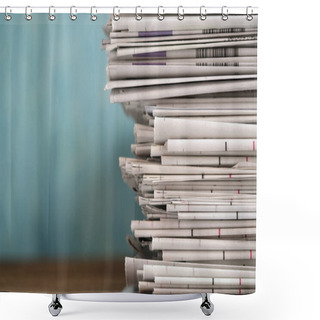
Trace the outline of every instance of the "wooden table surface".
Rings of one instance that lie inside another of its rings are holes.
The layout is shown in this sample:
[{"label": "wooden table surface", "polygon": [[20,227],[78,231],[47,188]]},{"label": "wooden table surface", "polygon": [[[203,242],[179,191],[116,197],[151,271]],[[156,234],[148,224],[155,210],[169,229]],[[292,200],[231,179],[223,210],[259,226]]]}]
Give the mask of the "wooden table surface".
[{"label": "wooden table surface", "polygon": [[125,286],[124,258],[119,260],[61,261],[40,261],[18,262],[0,262],[0,291],[17,292],[52,293],[114,292],[121,292]]}]

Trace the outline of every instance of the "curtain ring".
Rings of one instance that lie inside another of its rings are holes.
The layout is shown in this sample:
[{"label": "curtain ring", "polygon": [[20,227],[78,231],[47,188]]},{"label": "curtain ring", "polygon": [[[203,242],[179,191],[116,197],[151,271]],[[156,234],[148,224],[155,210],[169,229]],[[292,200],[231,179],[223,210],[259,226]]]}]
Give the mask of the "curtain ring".
[{"label": "curtain ring", "polygon": [[[163,6],[159,6],[158,9],[158,14],[157,12],[158,18],[158,20],[162,21],[163,19],[164,21],[164,10]],[[161,14],[160,12],[160,8],[162,12]]]},{"label": "curtain ring", "polygon": [[221,10],[222,20],[224,21],[228,20],[228,10],[227,6],[222,6]]},{"label": "curtain ring", "polygon": [[[136,6],[135,11],[135,13],[136,17],[135,17],[137,21],[140,21],[142,18],[142,10],[141,6]],[[139,12],[138,14],[138,10],[139,8]]]},{"label": "curtain ring", "polygon": [[[95,6],[92,6],[90,12],[91,19],[92,21],[96,21],[97,19],[97,15],[93,14],[93,8],[96,8]],[[95,11],[95,13],[97,13],[97,8]]]},{"label": "curtain ring", "polygon": [[52,10],[54,14],[55,12],[54,6],[50,6],[49,9],[49,19],[50,21],[54,21],[56,17],[53,13],[52,15]]},{"label": "curtain ring", "polygon": [[205,19],[206,21],[207,15],[207,11],[205,6],[201,6],[200,9],[200,20],[204,21]]},{"label": "curtain ring", "polygon": [[32,14],[31,16],[32,10],[30,6],[26,6],[25,11],[25,18],[28,22],[29,21],[32,19]]},{"label": "curtain ring", "polygon": [[180,6],[177,8],[177,12],[178,20],[182,21],[184,18],[184,10],[183,6]]},{"label": "curtain ring", "polygon": [[[246,19],[249,21],[253,20],[253,10],[251,6],[248,6],[246,9],[246,15],[247,15]],[[251,9],[251,13],[249,15],[249,9]]]},{"label": "curtain ring", "polygon": [[[113,7],[113,19],[114,21],[118,21],[120,18],[120,8],[119,10],[118,6],[114,6],[116,7]],[[117,12],[116,14],[116,10],[117,8]]]},{"label": "curtain ring", "polygon": [[[10,7],[11,6],[6,6],[5,9],[5,19],[6,21],[10,21],[12,18],[12,16],[8,14],[8,10]],[[11,13],[11,10],[10,11]]]},{"label": "curtain ring", "polygon": [[[73,22],[74,21],[77,19],[76,12],[77,14],[77,10],[75,6],[71,6],[70,9],[70,18]],[[74,13],[73,11],[74,9]]]}]

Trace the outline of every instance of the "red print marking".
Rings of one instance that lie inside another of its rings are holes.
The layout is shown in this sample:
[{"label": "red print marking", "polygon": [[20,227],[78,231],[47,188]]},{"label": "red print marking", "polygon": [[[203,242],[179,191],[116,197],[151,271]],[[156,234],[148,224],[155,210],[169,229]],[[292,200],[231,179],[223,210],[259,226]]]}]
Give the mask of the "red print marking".
[{"label": "red print marking", "polygon": [[238,188],[238,194],[240,194],[240,190]]},{"label": "red print marking", "polygon": [[255,141],[253,141],[253,152],[255,149]]},{"label": "red print marking", "polygon": [[248,157],[246,157],[246,162],[248,162]]},{"label": "red print marking", "polygon": [[221,234],[221,231],[219,227],[218,232],[219,238]]},{"label": "red print marking", "polygon": [[241,278],[239,278],[239,284],[241,287]]},{"label": "red print marking", "polygon": [[241,295],[241,289],[239,289],[239,295]]},{"label": "red print marking", "polygon": [[245,234],[245,238],[247,238],[247,234]]},{"label": "red print marking", "polygon": [[252,250],[250,250],[250,259],[252,259]]},{"label": "red print marking", "polygon": [[229,174],[229,178],[233,177],[231,176],[233,175]]}]

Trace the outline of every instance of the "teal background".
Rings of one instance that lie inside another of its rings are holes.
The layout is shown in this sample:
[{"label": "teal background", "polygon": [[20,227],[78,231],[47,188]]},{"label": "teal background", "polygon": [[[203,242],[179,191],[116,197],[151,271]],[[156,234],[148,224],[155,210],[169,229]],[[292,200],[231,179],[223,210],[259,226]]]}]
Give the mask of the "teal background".
[{"label": "teal background", "polygon": [[105,51],[101,51],[101,40],[105,37],[102,28],[108,20],[108,15],[99,15],[96,22],[91,21],[89,15],[78,15],[77,21],[71,21],[68,14],[58,15],[55,21],[49,21],[47,14],[34,14],[31,21],[26,21],[23,15],[14,15],[10,22],[5,21],[2,13],[0,19],[0,222],[0,259],[77,258],[100,257],[116,257],[132,254],[124,238],[130,231],[130,221],[135,218],[137,210],[133,193],[123,181],[118,164],[118,156],[130,156],[130,145],[133,141],[133,121],[124,114],[121,105],[110,104],[108,94],[104,89],[107,79],[106,74],[107,56]]}]

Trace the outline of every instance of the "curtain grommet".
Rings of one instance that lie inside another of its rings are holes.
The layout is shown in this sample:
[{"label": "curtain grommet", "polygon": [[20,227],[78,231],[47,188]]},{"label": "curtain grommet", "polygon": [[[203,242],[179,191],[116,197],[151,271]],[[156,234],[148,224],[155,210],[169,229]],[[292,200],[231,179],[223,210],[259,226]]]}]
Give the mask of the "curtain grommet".
[{"label": "curtain grommet", "polygon": [[[12,17],[9,13],[8,15],[8,10],[10,7],[11,6],[6,6],[5,9],[5,19],[6,21],[10,21],[12,18]],[[10,11],[11,13],[11,10]]]},{"label": "curtain grommet", "polygon": [[200,9],[200,20],[204,21],[205,20],[207,19],[207,11],[205,6],[201,6]]},{"label": "curtain grommet", "polygon": [[222,6],[221,11],[221,17],[223,21],[227,21],[228,19],[228,7],[226,6]]},{"label": "curtain grommet", "polygon": [[95,7],[95,13],[97,13],[97,10],[95,6],[92,6],[90,10],[90,18],[92,21],[96,21],[97,19],[98,18],[96,14],[93,14],[93,10]]},{"label": "curtain grommet", "polygon": [[[247,21],[252,21],[253,19],[253,8],[250,6],[249,5],[246,9],[246,13],[247,17],[246,16]],[[250,8],[250,12],[249,14],[249,10]]]},{"label": "curtain grommet", "polygon": [[74,21],[77,19],[77,14],[76,16],[77,10],[75,6],[71,6],[70,9],[70,18],[73,22]]},{"label": "curtain grommet", "polygon": [[55,13],[55,11],[54,6],[50,6],[49,9],[49,19],[50,21],[54,21],[56,17],[53,13]]},{"label": "curtain grommet", "polygon": [[[158,6],[157,17],[159,21],[163,21],[164,19],[164,10],[163,6]],[[160,12],[160,8],[162,12],[161,14]]]},{"label": "curtain grommet", "polygon": [[[135,9],[135,17],[136,15],[135,19],[138,21],[140,21],[142,18],[142,10],[141,6],[136,6]],[[139,9],[139,14],[138,12]]]},{"label": "curtain grommet", "polygon": [[184,18],[184,10],[183,6],[178,6],[177,11],[177,17],[179,21],[182,21]]},{"label": "curtain grommet", "polygon": [[25,18],[27,21],[31,21],[32,19],[32,14],[31,16],[32,10],[30,6],[26,6],[25,11]]},{"label": "curtain grommet", "polygon": [[[113,20],[116,21],[120,20],[120,8],[119,10],[118,6],[114,6],[116,7],[113,7]],[[117,9],[117,13],[116,11]]]}]

